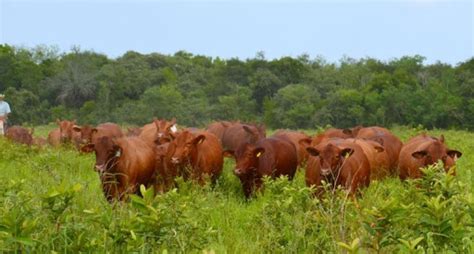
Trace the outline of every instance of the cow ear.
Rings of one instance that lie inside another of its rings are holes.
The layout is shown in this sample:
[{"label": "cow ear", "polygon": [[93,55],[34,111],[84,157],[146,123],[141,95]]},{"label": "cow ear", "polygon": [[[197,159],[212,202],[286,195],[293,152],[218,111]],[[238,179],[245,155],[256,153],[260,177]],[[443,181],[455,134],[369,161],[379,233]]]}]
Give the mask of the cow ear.
[{"label": "cow ear", "polygon": [[312,140],[311,138],[303,138],[302,140],[301,138],[298,142],[301,146],[306,147],[307,147],[311,144]]},{"label": "cow ear", "polygon": [[413,157],[417,159],[421,159],[425,157],[428,154],[427,151],[423,150],[421,151],[417,151],[413,153],[412,154]]},{"label": "cow ear", "polygon": [[439,140],[441,143],[445,143],[445,138],[443,134],[442,133]]},{"label": "cow ear", "polygon": [[376,145],[375,144],[374,149],[379,153],[386,151],[385,150],[382,146]]},{"label": "cow ear", "polygon": [[74,131],[79,132],[81,131],[81,127],[77,125],[74,125],[73,128]]},{"label": "cow ear", "polygon": [[306,150],[310,155],[314,156],[318,156],[320,155],[320,151],[317,149],[313,147],[310,146],[306,148]]},{"label": "cow ear", "polygon": [[95,147],[93,143],[88,143],[90,144],[87,144],[81,147],[81,152],[88,153],[92,152],[92,150],[93,152]]},{"label": "cow ear", "polygon": [[202,135],[198,135],[195,139],[194,137],[193,144],[198,145],[196,144],[201,144],[206,138],[205,136],[201,134]]},{"label": "cow ear", "polygon": [[224,151],[223,152],[223,156],[226,157],[234,157],[234,151],[230,150],[226,150]]},{"label": "cow ear", "polygon": [[265,149],[261,147],[258,147],[257,149],[256,147],[254,151],[255,157],[259,158],[265,151]]},{"label": "cow ear", "polygon": [[454,150],[448,150],[447,153],[450,157],[452,157],[455,161],[462,156],[462,153],[460,151]]},{"label": "cow ear", "polygon": [[170,121],[169,125],[172,126],[176,124],[176,119],[174,116]]},{"label": "cow ear", "polygon": [[341,150],[340,155],[343,157],[347,158],[351,156],[354,152],[354,149],[350,148],[345,148]]}]

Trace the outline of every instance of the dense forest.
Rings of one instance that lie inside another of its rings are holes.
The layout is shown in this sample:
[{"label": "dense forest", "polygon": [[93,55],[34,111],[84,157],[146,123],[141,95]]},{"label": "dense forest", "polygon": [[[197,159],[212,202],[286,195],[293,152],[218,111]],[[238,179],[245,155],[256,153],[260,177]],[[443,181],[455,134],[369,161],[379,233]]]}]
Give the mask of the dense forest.
[{"label": "dense forest", "polygon": [[263,122],[272,128],[312,128],[329,125],[337,127],[353,126],[357,124],[391,126],[396,125],[423,126],[429,128],[451,128],[474,129],[474,57],[454,66],[443,63],[425,64],[422,56],[406,56],[386,62],[371,58],[355,59],[346,57],[333,64],[321,57],[311,58],[307,55],[269,60],[259,51],[254,58],[243,60],[235,58],[229,59],[214,58],[181,51],[169,56],[157,53],[145,54],[130,51],[115,59],[110,58],[105,55],[75,48],[65,54],[54,47],[44,46],[29,48],[0,45],[0,92],[4,93],[13,110],[10,119],[13,124],[45,124],[58,118],[77,119],[79,123],[96,123],[109,121],[141,125],[156,117],[169,119],[176,116],[180,124],[191,126],[202,126],[215,119],[237,119]]}]

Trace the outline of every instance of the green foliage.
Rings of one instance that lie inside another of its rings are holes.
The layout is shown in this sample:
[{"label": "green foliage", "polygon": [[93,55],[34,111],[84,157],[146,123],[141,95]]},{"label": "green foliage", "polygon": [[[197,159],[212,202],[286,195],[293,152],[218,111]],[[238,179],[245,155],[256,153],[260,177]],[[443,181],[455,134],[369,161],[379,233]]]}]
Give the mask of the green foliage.
[{"label": "green foliage", "polygon": [[109,121],[135,125],[149,122],[153,117],[166,118],[176,117],[181,125],[203,126],[212,119],[233,120],[263,120],[274,128],[311,128],[317,126],[349,127],[357,124],[390,126],[397,125],[416,126],[420,124],[429,128],[443,128],[474,129],[474,73],[471,58],[455,67],[443,63],[425,64],[422,56],[406,56],[386,62],[370,58],[355,59],[346,57],[335,63],[330,63],[320,57],[313,59],[306,55],[267,60],[261,51],[253,58],[244,60],[213,58],[180,51],[173,55],[145,54],[130,51],[115,59],[89,51],[83,51],[78,48],[66,53],[59,53],[57,48],[41,46],[31,49],[0,45],[0,92],[9,94],[6,100],[14,103],[12,119],[18,124],[27,123],[42,124],[60,117],[64,118],[73,117],[82,123],[94,124]]}]

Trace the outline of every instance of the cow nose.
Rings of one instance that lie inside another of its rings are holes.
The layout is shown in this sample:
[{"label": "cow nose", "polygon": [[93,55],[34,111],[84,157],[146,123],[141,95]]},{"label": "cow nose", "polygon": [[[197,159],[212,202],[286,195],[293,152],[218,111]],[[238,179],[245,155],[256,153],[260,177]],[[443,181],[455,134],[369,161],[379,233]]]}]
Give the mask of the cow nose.
[{"label": "cow nose", "polygon": [[172,163],[175,164],[179,164],[179,159],[176,157],[172,157],[171,160]]},{"label": "cow nose", "polygon": [[330,173],[330,169],[324,168],[326,169],[321,169],[321,174],[325,176],[329,175]]},{"label": "cow nose", "polygon": [[95,165],[95,170],[99,172],[103,172],[104,170],[104,165],[102,164],[100,165]]},{"label": "cow nose", "polygon": [[234,174],[237,175],[241,175],[242,173],[242,169],[238,168],[235,168],[234,170]]}]

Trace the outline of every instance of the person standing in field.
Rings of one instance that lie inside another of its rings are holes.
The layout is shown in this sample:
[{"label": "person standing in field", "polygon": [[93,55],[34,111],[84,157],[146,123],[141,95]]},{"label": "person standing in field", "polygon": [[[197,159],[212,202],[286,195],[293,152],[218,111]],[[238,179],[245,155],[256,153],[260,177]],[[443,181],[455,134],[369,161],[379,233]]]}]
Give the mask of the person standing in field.
[{"label": "person standing in field", "polygon": [[5,123],[6,125],[8,114],[11,113],[10,107],[8,103],[4,101],[5,96],[4,94],[0,94],[0,135],[4,135]]}]

